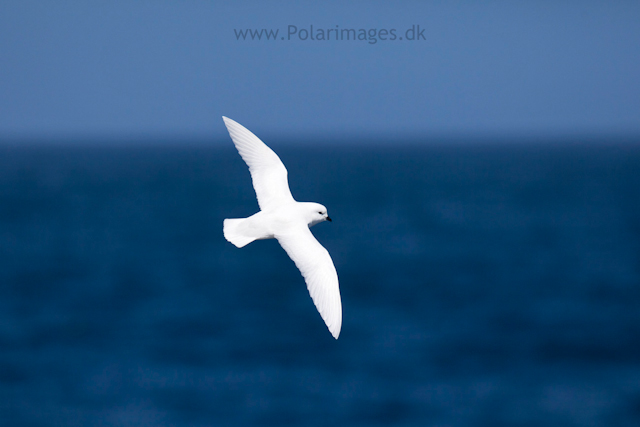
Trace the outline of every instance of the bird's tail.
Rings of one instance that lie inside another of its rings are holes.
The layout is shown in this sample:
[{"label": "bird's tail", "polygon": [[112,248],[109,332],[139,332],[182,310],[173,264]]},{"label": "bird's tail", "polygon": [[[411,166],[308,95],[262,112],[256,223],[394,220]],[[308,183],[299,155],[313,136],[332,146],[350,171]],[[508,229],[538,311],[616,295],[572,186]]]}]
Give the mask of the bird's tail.
[{"label": "bird's tail", "polygon": [[239,248],[243,247],[255,240],[256,240],[256,237],[247,236],[248,233],[243,233],[245,227],[242,227],[243,223],[249,218],[236,218],[232,219],[225,219],[223,222],[223,231],[225,239],[227,240]]}]

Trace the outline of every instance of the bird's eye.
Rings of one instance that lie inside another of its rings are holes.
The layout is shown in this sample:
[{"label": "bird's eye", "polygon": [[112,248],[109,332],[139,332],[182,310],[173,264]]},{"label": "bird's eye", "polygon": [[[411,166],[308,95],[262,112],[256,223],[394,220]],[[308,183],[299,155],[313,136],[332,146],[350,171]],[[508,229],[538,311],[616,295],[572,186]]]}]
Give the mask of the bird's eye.
[{"label": "bird's eye", "polygon": [[321,212],[317,212],[322,215],[324,213]]}]

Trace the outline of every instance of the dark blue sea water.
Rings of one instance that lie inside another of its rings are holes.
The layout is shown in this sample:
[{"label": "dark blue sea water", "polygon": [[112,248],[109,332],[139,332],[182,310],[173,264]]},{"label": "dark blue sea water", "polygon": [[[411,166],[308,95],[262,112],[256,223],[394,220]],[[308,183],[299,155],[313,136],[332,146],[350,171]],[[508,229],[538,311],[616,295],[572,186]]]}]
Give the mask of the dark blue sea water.
[{"label": "dark blue sea water", "polygon": [[315,226],[312,231],[333,257],[340,278],[344,315],[341,339],[334,341],[315,309],[300,274],[276,241],[259,241],[239,250],[222,238],[222,219],[252,215],[258,208],[247,169],[229,140],[224,148],[185,147],[142,148],[0,147],[0,426],[190,426],[270,425],[277,426],[640,426],[640,144],[590,143],[486,145],[443,144],[424,147],[326,147],[310,149],[274,147],[288,168],[292,192],[298,200],[323,202],[334,221]]}]

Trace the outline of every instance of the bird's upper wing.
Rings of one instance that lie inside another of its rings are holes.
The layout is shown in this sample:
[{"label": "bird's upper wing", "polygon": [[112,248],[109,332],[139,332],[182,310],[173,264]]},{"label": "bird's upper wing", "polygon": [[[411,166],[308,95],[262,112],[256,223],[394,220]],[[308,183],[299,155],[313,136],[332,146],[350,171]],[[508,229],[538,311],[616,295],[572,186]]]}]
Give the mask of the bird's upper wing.
[{"label": "bird's upper wing", "polygon": [[285,203],[294,201],[289,188],[286,169],[279,157],[272,150],[250,131],[235,121],[223,116],[224,122],[239,153],[248,166],[250,171],[259,206],[263,210]]},{"label": "bird's upper wing", "polygon": [[296,227],[289,233],[282,235],[276,235],[277,239],[301,272],[306,282],[308,290],[316,307],[332,335],[337,339],[340,333],[342,321],[342,310],[338,279],[334,264],[328,252],[315,238],[306,225]]}]

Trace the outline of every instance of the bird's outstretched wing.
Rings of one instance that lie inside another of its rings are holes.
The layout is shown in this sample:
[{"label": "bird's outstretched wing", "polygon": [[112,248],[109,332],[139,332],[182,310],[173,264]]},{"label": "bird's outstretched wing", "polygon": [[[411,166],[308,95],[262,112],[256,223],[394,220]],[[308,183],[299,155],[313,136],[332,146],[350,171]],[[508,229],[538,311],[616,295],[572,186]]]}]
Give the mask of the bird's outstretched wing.
[{"label": "bird's outstretched wing", "polygon": [[223,116],[224,122],[239,153],[248,166],[250,171],[259,206],[262,211],[285,203],[294,201],[289,188],[286,169],[279,157],[272,150],[250,131],[235,121]]},{"label": "bird's outstretched wing", "polygon": [[340,333],[342,321],[342,310],[338,278],[334,264],[328,252],[315,238],[306,225],[301,225],[285,235],[276,235],[277,239],[301,272],[306,282],[308,290],[316,307],[332,335],[337,339]]}]

